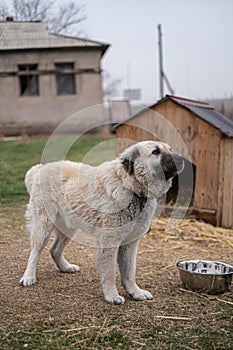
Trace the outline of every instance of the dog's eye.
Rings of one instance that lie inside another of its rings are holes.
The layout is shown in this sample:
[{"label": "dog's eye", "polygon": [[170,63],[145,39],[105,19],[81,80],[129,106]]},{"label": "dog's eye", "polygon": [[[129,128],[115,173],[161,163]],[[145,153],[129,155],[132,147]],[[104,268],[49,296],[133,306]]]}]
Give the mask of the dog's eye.
[{"label": "dog's eye", "polygon": [[162,152],[161,151],[158,147],[152,151],[152,154],[154,155],[158,155]]}]

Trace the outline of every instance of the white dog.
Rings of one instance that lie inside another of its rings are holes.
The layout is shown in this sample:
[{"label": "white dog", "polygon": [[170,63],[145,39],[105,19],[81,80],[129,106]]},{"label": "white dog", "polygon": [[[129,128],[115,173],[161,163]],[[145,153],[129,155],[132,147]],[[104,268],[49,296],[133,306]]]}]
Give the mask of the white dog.
[{"label": "white dog", "polygon": [[139,240],[149,229],[155,211],[158,198],[168,191],[171,186],[173,177],[183,170],[184,164],[182,156],[172,152],[170,146],[164,143],[152,141],[144,141],[127,148],[120,157],[114,160],[104,163],[97,167],[93,167],[85,164],[66,161],[60,161],[32,167],[26,174],[25,182],[30,198],[26,214],[28,221],[28,226],[31,236],[31,251],[26,270],[20,281],[21,285],[28,286],[36,282],[36,270],[40,255],[52,231],[57,235],[51,249],[51,255],[58,268],[63,272],[75,272],[80,270],[78,266],[67,262],[63,255],[64,248],[78,228],[92,236],[95,241],[96,258],[104,297],[108,303],[120,304],[124,303],[124,298],[120,296],[116,287],[116,266],[118,261],[122,284],[128,294],[135,300],[144,300],[153,298],[151,293],[138,287],[135,281],[137,248]]}]

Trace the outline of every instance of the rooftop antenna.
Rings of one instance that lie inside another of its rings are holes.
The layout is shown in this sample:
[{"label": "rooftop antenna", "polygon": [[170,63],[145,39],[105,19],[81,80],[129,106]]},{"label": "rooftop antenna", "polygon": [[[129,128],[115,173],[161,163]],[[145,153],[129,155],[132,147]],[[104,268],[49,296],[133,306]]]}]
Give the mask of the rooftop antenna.
[{"label": "rooftop antenna", "polygon": [[159,68],[160,86],[160,98],[163,98],[164,96],[164,81],[169,91],[173,96],[175,93],[169,82],[169,81],[164,71],[163,66],[163,59],[162,40],[162,31],[161,24],[158,24],[158,37],[159,55]]}]

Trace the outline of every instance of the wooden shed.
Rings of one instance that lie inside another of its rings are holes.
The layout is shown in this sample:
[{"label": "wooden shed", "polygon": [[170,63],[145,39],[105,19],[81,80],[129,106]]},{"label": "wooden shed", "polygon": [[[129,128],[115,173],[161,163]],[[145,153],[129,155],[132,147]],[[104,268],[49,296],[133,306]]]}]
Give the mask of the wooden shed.
[{"label": "wooden shed", "polygon": [[207,103],[196,101],[175,96],[168,95],[155,104],[129,119],[123,123],[117,125],[115,129],[117,138],[117,152],[118,154],[133,141],[139,141],[151,139],[163,141],[170,144],[177,152],[181,153],[192,163],[194,171],[194,181],[192,202],[189,211],[194,216],[222,227],[233,227],[233,122],[218,112],[211,106]]}]

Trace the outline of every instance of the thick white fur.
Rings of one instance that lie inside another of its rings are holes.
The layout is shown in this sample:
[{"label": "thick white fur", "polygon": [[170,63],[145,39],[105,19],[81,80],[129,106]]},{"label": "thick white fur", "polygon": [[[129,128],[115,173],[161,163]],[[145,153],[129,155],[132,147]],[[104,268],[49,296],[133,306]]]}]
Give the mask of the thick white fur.
[{"label": "thick white fur", "polygon": [[[120,304],[124,303],[124,297],[119,295],[116,285],[116,266],[118,261],[122,284],[126,291],[133,299],[138,300],[152,299],[151,293],[138,287],[135,281],[137,248],[140,237],[148,231],[154,214],[158,198],[169,190],[171,183],[171,177],[166,181],[164,177],[158,176],[162,158],[164,154],[173,154],[169,146],[163,143],[151,141],[146,141],[134,145],[127,149],[119,158],[102,164],[98,167],[92,167],[86,164],[67,161],[63,161],[34,166],[26,173],[25,182],[30,198],[26,214],[31,240],[31,251],[26,270],[20,281],[21,285],[28,286],[36,282],[36,270],[40,255],[52,231],[57,235],[51,249],[51,255],[58,268],[64,272],[74,272],[79,271],[79,266],[67,262],[63,255],[64,248],[78,228],[92,236],[95,241],[96,262],[100,277],[102,289],[105,300],[109,303]],[[160,149],[159,155],[151,153],[156,149]]]}]

